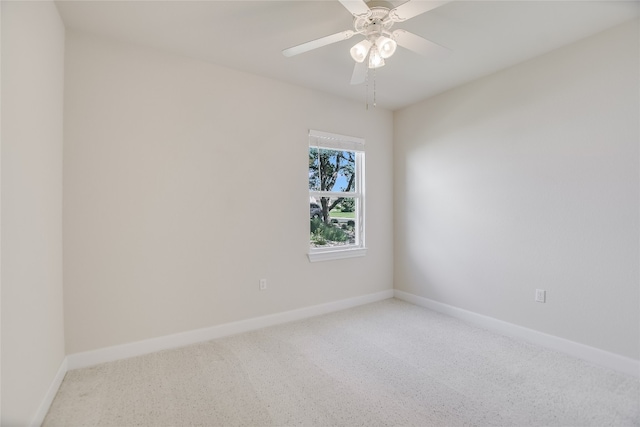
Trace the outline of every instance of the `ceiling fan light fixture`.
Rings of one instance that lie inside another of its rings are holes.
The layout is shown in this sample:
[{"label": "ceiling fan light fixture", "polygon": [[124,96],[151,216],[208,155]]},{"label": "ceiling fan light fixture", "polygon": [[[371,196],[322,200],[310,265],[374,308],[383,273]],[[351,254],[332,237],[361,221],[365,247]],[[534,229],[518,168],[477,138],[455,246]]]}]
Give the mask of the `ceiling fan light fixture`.
[{"label": "ceiling fan light fixture", "polygon": [[381,67],[385,65],[385,63],[384,59],[381,55],[379,50],[377,46],[375,44],[370,48],[368,67],[373,69]]},{"label": "ceiling fan light fixture", "polygon": [[380,53],[380,56],[384,59],[391,57],[395,52],[397,47],[397,43],[392,39],[384,36],[381,36],[377,39],[376,44]]},{"label": "ceiling fan light fixture", "polygon": [[354,60],[359,63],[364,62],[371,47],[372,43],[368,40],[365,39],[353,46],[350,50],[351,55]]}]

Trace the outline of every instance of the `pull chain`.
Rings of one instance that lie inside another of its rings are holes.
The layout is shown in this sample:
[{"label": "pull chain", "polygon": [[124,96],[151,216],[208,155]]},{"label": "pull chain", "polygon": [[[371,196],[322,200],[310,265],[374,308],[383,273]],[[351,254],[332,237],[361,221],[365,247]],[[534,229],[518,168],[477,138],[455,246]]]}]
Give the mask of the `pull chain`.
[{"label": "pull chain", "polygon": [[376,68],[374,68],[373,88],[373,103],[374,109],[377,105],[376,104]]},{"label": "pull chain", "polygon": [[[369,76],[370,70],[368,67],[367,70],[365,80],[365,89],[366,93],[365,104],[365,109],[369,111]],[[376,94],[376,70],[377,69],[373,68],[373,107],[375,108],[377,107]]]},{"label": "pull chain", "polygon": [[369,69],[367,68],[365,79],[365,108],[368,112],[369,106]]}]

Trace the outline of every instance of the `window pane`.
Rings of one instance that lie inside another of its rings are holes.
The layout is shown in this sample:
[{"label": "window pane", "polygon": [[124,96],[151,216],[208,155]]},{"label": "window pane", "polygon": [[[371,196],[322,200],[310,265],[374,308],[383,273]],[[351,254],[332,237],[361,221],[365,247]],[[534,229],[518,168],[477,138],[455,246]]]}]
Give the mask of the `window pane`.
[{"label": "window pane", "polygon": [[356,166],[356,153],[351,151],[333,150],[321,148],[310,147],[309,152],[309,189],[315,191],[355,192]]},{"label": "window pane", "polygon": [[323,197],[318,200],[311,202],[310,239],[310,243],[311,247],[326,247],[356,245],[356,223],[357,219],[356,210],[357,203],[355,198],[333,198]]}]

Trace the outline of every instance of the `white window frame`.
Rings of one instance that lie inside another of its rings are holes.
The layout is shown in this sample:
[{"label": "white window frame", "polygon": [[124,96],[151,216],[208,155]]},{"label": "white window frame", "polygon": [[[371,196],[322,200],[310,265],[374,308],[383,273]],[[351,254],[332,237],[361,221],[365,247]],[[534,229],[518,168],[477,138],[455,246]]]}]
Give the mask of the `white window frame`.
[{"label": "white window frame", "polygon": [[366,256],[365,237],[365,140],[361,138],[336,134],[314,130],[309,130],[309,148],[327,149],[351,151],[356,153],[356,166],[355,187],[353,192],[334,192],[309,190],[309,196],[318,199],[322,197],[339,197],[354,198],[356,217],[356,244],[321,248],[309,246],[309,251],[308,255],[310,262],[322,261],[355,257]]}]

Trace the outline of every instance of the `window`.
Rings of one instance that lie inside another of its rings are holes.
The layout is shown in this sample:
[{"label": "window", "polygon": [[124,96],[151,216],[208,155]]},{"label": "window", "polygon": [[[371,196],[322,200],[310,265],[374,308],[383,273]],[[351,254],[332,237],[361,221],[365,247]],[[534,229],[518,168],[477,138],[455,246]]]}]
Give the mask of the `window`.
[{"label": "window", "polygon": [[309,256],[310,262],[365,255],[364,236],[364,139],[311,130],[309,134],[309,170],[310,226],[310,247]]}]

